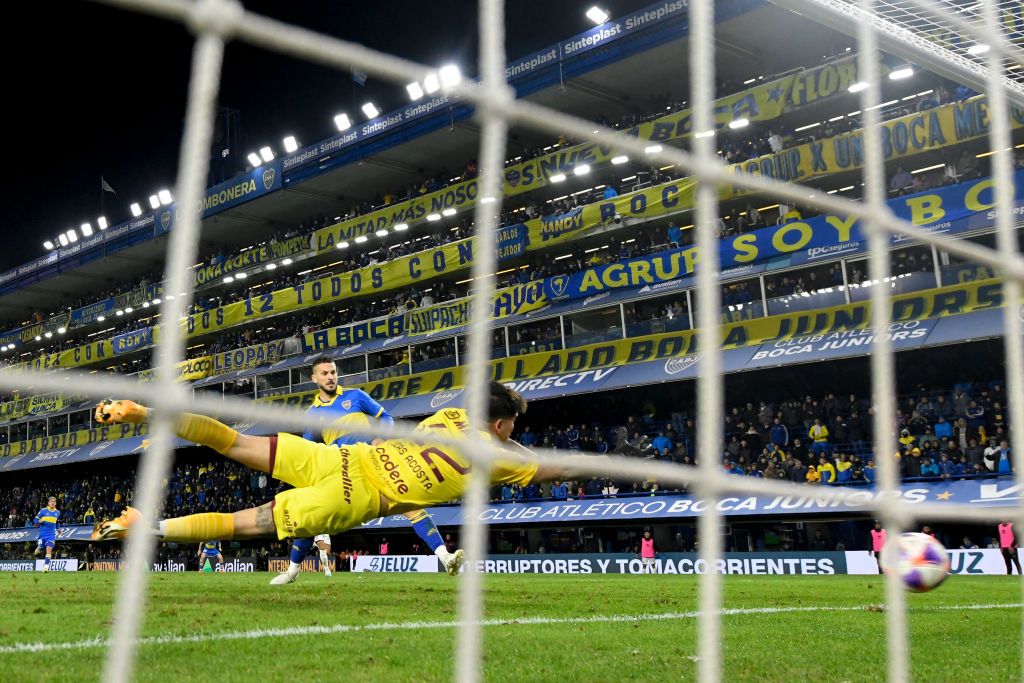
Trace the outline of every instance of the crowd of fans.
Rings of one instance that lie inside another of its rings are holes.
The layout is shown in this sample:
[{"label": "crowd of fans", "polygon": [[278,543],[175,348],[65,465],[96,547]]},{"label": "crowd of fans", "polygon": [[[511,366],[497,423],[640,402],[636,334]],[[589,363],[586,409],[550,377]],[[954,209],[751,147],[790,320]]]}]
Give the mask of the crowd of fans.
[{"label": "crowd of fans", "polygon": [[[902,401],[897,413],[898,443],[876,448],[873,438],[873,413],[868,401],[853,395],[794,398],[774,403],[759,401],[731,407],[724,418],[722,466],[728,473],[818,485],[856,484],[869,485],[876,482],[879,452],[898,458],[899,473],[904,480],[943,480],[1011,473],[1011,449],[1005,411],[1005,391],[1000,383],[977,385],[958,385],[954,390],[933,391],[923,388]],[[658,421],[653,414],[627,417],[625,423],[611,426],[596,423],[560,425],[550,424],[537,432],[527,425],[515,438],[524,446],[662,460],[687,465],[697,464],[695,420],[677,412],[669,422]],[[526,486],[507,485],[500,488],[498,498],[509,501],[590,496],[654,493],[666,489],[655,480],[618,482],[596,476],[590,480]]]},{"label": "crowd of fans", "polygon": [[[751,127],[745,134],[729,131],[719,137],[721,155],[729,162],[739,162],[813,139],[839,134],[859,125],[855,116],[836,121],[824,121],[819,128],[798,133],[784,124]],[[292,228],[281,230],[256,246],[311,233],[336,221],[356,217],[473,177],[476,173],[476,162],[471,160],[455,175],[444,168],[414,183],[382,193],[370,200],[351,207],[346,214],[332,218],[322,215],[308,218]],[[612,194],[639,186],[664,182],[675,177],[671,169],[648,168],[631,165],[636,175],[647,179],[632,186],[620,187],[612,180],[594,190],[594,196],[578,194],[538,204],[524,203],[515,210],[506,209],[502,223],[511,223],[527,218],[567,211],[607,194],[609,187]],[[412,249],[418,251],[469,236],[473,226],[464,221],[414,243],[383,244],[372,250],[346,252],[334,273],[343,272],[400,256]],[[199,292],[192,310],[206,310],[253,295],[297,284],[316,276],[311,273],[296,274],[278,270],[268,281],[249,285],[241,280],[233,285]],[[896,108],[882,112],[884,119],[904,115],[915,109],[919,111],[970,96],[974,92],[937,78],[936,85],[914,103],[900,103]],[[687,107],[686,102],[659,95],[650,97],[636,112],[625,115],[617,123],[598,116],[598,122],[625,129]],[[761,226],[758,212],[750,206],[746,211],[723,217],[722,235],[736,234]],[[82,298],[49,312],[37,312],[33,317],[37,320],[138,288],[138,284],[118,284],[102,294]],[[977,159],[970,153],[951,162],[949,178],[955,180],[976,177],[979,172]],[[511,164],[576,143],[563,137],[546,147],[531,148],[507,161]],[[894,184],[902,190],[928,189],[929,175],[914,175],[909,185]],[[211,264],[221,263],[232,254],[219,247],[202,257],[202,261]],[[56,340],[46,346],[47,351],[60,350],[81,342]],[[750,86],[736,79],[719,83],[719,88],[735,88],[737,92]],[[127,321],[121,326],[115,326],[108,335],[131,331]],[[151,273],[142,279],[141,284],[157,281],[157,274]],[[903,181],[909,174],[898,169],[892,178]],[[14,328],[21,322],[9,321],[4,327]],[[780,219],[790,212],[780,209]],[[7,357],[7,362],[15,362],[17,357]],[[218,347],[227,343],[219,338]]]}]

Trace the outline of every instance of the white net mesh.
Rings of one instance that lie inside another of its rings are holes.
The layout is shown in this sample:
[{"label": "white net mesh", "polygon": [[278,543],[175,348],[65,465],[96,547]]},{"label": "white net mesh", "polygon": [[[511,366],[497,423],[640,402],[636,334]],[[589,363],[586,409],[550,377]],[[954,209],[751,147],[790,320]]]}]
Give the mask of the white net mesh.
[{"label": "white net mesh", "polygon": [[[481,196],[499,197],[506,135],[510,123],[612,146],[617,152],[677,165],[699,179],[696,213],[697,245],[704,256],[698,272],[698,323],[704,339],[718,339],[721,326],[716,242],[717,187],[730,184],[862,220],[871,243],[870,279],[884,281],[889,273],[888,234],[905,235],[998,270],[1006,280],[1004,308],[1009,424],[1024,425],[1024,353],[1016,315],[1024,274],[1024,263],[1017,251],[1012,212],[998,212],[998,251],[921,230],[894,217],[884,205],[884,168],[878,121],[879,89],[876,22],[858,22],[860,69],[869,85],[860,95],[860,109],[864,112],[865,200],[856,202],[759,176],[735,175],[715,156],[714,135],[696,136],[691,153],[667,146],[652,154],[642,140],[515,98],[505,82],[503,0],[480,0],[480,82],[453,86],[448,92],[474,104],[483,123],[480,160]],[[399,84],[423,80],[433,69],[361,46],[252,14],[230,0],[112,0],[111,4],[184,23],[196,34],[188,105],[176,191],[181,208],[168,246],[167,291],[191,292],[189,270],[198,249],[200,203],[225,42],[237,39],[269,50],[344,70],[355,68]],[[863,2],[855,10],[912,32],[931,31],[933,26],[961,35],[955,51],[984,73],[990,106],[992,165],[999,207],[1013,206],[1013,194],[1008,93],[1019,86],[1020,30],[1006,31],[1011,2],[934,5],[926,1]],[[135,503],[150,518],[158,518],[162,499],[160,484],[173,461],[172,415],[186,409],[244,421],[265,420],[289,429],[317,425],[305,415],[237,399],[192,395],[175,380],[175,363],[183,357],[182,329],[169,324],[158,348],[155,383],[141,387],[124,379],[75,372],[77,388],[95,397],[145,394],[155,407],[154,442],[142,464]],[[690,468],[648,461],[559,456],[540,451],[542,462],[574,465],[589,473],[613,476],[650,476],[668,484],[690,485],[702,498],[713,499],[734,491],[757,495],[800,495],[804,489],[791,484],[725,475],[716,464],[723,410],[721,351],[716,344],[702,344],[698,387],[699,467]],[[488,315],[494,283],[498,203],[477,205],[472,329],[469,338],[468,408],[476,420],[485,413],[490,336]],[[126,547],[127,569],[121,578],[104,681],[127,681],[133,678],[135,647],[144,612],[148,559],[153,554],[154,536],[136,534]],[[691,99],[695,132],[714,130],[714,8],[712,0],[690,0]],[[872,505],[892,534],[909,527],[914,519],[990,522],[1006,516],[1005,510],[922,503],[910,508],[896,494],[898,479],[894,459],[880,456],[882,492]],[[483,586],[471,562],[460,584],[457,679],[472,682],[481,678]],[[721,576],[714,571],[700,576],[699,677],[704,682],[721,680]],[[893,352],[887,336],[873,336],[872,372],[876,443],[892,441],[895,422]],[[909,679],[903,588],[894,574],[887,579],[888,667],[890,681]],[[486,497],[486,478],[477,475],[465,496],[463,536],[471,559],[484,555],[486,522],[479,519]],[[722,555],[721,514],[710,504],[699,520],[702,558],[710,565]],[[889,289],[875,286],[872,290],[872,328],[885,329],[890,322]],[[176,297],[162,302],[162,320],[182,319],[191,297]],[[31,381],[42,392],[66,389],[65,378],[42,374]],[[982,31],[993,49],[983,54],[965,53],[978,40],[964,31]],[[494,452],[482,441],[472,455],[482,473]],[[817,493],[824,500],[845,501],[856,495],[841,488]],[[16,376],[0,373],[0,388],[15,389],[24,382]],[[1017,482],[1024,485],[1024,466],[1016,465]],[[1024,527],[1024,497],[1016,517]],[[412,435],[398,425],[394,433]]]}]

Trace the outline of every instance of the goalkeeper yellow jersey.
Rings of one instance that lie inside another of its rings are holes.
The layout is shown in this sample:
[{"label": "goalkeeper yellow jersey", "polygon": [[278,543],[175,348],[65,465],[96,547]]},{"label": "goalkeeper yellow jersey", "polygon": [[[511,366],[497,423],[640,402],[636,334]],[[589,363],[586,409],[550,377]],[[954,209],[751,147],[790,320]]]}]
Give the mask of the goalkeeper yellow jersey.
[{"label": "goalkeeper yellow jersey", "polygon": [[[416,430],[424,433],[424,438],[415,442],[401,439],[389,440],[374,446],[356,446],[365,449],[364,470],[368,480],[388,499],[404,508],[421,508],[462,498],[473,466],[458,448],[446,444],[430,442],[429,434],[442,432],[447,436],[464,437],[471,424],[464,409],[452,408],[441,410],[419,423]],[[528,484],[536,474],[538,467],[536,463],[509,461],[496,461],[491,469],[491,484],[517,483],[523,485]],[[485,434],[485,438],[491,439],[491,434]]]}]

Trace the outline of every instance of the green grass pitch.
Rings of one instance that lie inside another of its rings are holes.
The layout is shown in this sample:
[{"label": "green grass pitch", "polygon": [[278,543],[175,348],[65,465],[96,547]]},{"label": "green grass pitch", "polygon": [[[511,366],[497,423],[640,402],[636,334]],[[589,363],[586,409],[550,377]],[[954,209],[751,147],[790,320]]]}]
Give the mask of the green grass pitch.
[{"label": "green grass pitch", "polygon": [[[457,580],[443,575],[336,574],[331,579],[307,573],[296,584],[271,588],[268,574],[153,574],[136,681],[451,681],[455,630],[443,623],[455,620]],[[696,639],[697,577],[688,576],[571,576],[495,575],[486,576],[486,618],[505,622],[485,627],[486,680],[570,681],[693,680],[696,675]],[[880,578],[843,576],[735,577],[725,577],[726,609],[751,611],[723,616],[725,681],[876,681],[885,679],[884,591]],[[83,642],[107,637],[117,574],[11,574],[0,577],[0,681],[97,681],[105,652],[101,644]],[[908,595],[914,681],[1021,681],[1021,581],[1015,577],[953,577],[932,594]],[[20,647],[32,642],[52,645],[33,652]]]}]

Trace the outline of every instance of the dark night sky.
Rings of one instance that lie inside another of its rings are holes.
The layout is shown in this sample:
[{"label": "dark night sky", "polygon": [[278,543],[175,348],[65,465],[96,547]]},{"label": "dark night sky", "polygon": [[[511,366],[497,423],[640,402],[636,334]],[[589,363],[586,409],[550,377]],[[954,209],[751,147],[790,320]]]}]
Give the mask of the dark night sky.
[{"label": "dark night sky", "polygon": [[[80,0],[53,2],[15,3],[6,9],[8,32],[2,47],[8,95],[7,176],[2,208],[5,241],[0,270],[8,269],[43,254],[42,240],[100,216],[100,175],[119,193],[105,196],[107,218],[112,224],[127,218],[130,201],[143,203],[154,190],[173,185],[181,132],[192,38],[181,25]],[[332,115],[345,110],[357,121],[363,118],[357,107],[372,99],[384,112],[408,102],[403,86],[372,80],[357,92],[354,103],[351,75],[297,61],[234,42],[227,48],[220,104],[241,110],[243,153],[268,142],[279,150],[282,137],[290,132],[306,145],[333,133]],[[465,73],[476,73],[476,4],[470,0],[394,0],[390,2],[290,1],[251,0],[245,4],[250,10],[433,65],[456,62]],[[506,3],[507,53],[511,58],[527,54],[593,26],[583,14],[591,3],[562,0],[514,0]],[[648,5],[651,0],[610,0],[601,4],[615,16]]]}]

